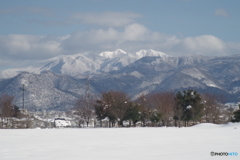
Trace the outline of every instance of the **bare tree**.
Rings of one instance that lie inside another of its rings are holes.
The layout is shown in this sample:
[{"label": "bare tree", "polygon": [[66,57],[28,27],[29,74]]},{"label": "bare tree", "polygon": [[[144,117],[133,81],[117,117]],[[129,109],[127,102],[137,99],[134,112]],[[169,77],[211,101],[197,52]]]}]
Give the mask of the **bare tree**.
[{"label": "bare tree", "polygon": [[164,126],[169,126],[170,124],[170,118],[173,117],[173,113],[174,97],[174,93],[170,92],[164,92],[160,93],[155,93],[149,96],[150,101],[154,108],[161,114],[162,124]]},{"label": "bare tree", "polygon": [[110,103],[108,107],[110,115],[114,116],[115,118],[118,122],[119,127],[122,126],[123,126],[123,122],[125,119],[127,115],[130,105],[131,105],[130,100],[130,99],[126,93],[121,92],[117,92],[111,91],[110,94]]},{"label": "bare tree", "polygon": [[[1,121],[1,128],[4,128],[4,125],[7,129],[9,127],[10,123],[10,119],[14,116],[15,112],[14,114],[14,106],[13,102],[14,98],[13,96],[7,95],[5,94],[0,97],[0,105]],[[14,123],[12,122],[11,122],[12,125]]]},{"label": "bare tree", "polygon": [[93,97],[90,97],[90,96],[86,98],[87,97],[83,96],[79,98],[76,103],[74,108],[75,110],[75,115],[80,116],[78,117],[79,119],[79,127],[82,122],[86,122],[87,126],[87,128],[89,124],[94,115],[94,109],[93,104],[94,106],[94,101]]},{"label": "bare tree", "polygon": [[146,126],[147,121],[149,121],[151,116],[151,112],[152,108],[151,109],[150,101],[147,96],[146,96],[142,94],[137,98],[136,102],[139,108],[140,114],[140,118],[142,125],[142,126]]},{"label": "bare tree", "polygon": [[109,120],[114,123],[116,121],[118,122],[118,126],[123,126],[123,121],[127,119],[129,109],[131,104],[130,99],[127,94],[123,93],[124,92],[108,91],[110,92],[106,92],[102,93],[101,99],[97,101],[97,104],[95,105],[95,109],[97,116],[99,120],[103,119],[103,117],[107,116]]},{"label": "bare tree", "polygon": [[205,120],[208,123],[220,123],[220,120],[221,108],[223,108],[223,104],[220,101],[218,96],[216,95],[211,94],[207,93],[206,93],[201,97],[203,97],[204,109],[203,109]]},{"label": "bare tree", "polygon": [[232,107],[228,107],[230,108],[225,108],[227,109],[223,111],[223,122],[221,123],[227,123],[231,121],[233,117],[234,108]]}]

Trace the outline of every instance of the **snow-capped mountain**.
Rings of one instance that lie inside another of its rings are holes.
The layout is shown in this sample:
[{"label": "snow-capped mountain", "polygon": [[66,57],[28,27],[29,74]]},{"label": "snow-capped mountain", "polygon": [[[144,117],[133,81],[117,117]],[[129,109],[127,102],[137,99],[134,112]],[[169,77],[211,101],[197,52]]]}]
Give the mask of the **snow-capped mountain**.
[{"label": "snow-capped mountain", "polygon": [[39,64],[40,67],[37,68],[38,73],[41,73],[42,71],[49,70],[55,73],[62,74],[71,75],[69,76],[77,77],[83,75],[87,73],[90,74],[94,73],[98,70],[100,69],[100,63],[102,62],[101,59],[97,60],[93,61],[95,60],[89,58],[84,55],[80,54],[76,54],[76,55],[63,56],[57,57],[44,61],[40,63]]},{"label": "snow-capped mountain", "polygon": [[60,56],[40,62],[33,66],[15,69],[6,70],[1,73],[2,77],[7,77],[7,79],[0,79],[0,88],[1,92],[16,96],[16,102],[21,105],[21,89],[23,82],[26,83],[26,107],[30,108],[34,106],[50,109],[52,108],[65,109],[73,106],[77,98],[85,93],[86,85],[86,75],[90,75],[91,92],[98,93],[111,90],[124,91],[134,98],[141,94],[147,94],[162,91],[177,91],[190,88],[198,90],[200,92],[208,92],[225,96],[226,101],[240,101],[240,55],[225,57],[209,57],[198,55],[191,55],[179,57],[174,57],[158,51],[150,50],[141,50],[135,53],[128,53],[119,49],[112,52],[104,52],[97,54],[81,54]]},{"label": "snow-capped mountain", "polygon": [[49,59],[42,61],[31,66],[24,67],[20,68],[12,69],[5,70],[0,72],[0,78],[9,78],[13,77],[22,72],[27,72],[39,74],[44,71],[49,70],[55,73],[60,74],[66,74],[78,78],[82,78],[86,76],[86,74],[90,74],[90,75],[98,73],[107,72],[120,69],[130,64],[143,57],[148,56],[156,56],[161,57],[165,59],[169,56],[164,53],[152,50],[141,50],[133,54],[124,51],[120,49],[118,49],[113,52],[109,51],[102,52],[98,54],[90,54],[84,53],[86,54],[65,55],[59,56]]},{"label": "snow-capped mountain", "polygon": [[149,56],[154,57],[160,57],[166,60],[167,58],[171,57],[173,57],[162,52],[156,51],[151,49],[149,50],[141,50],[135,53],[136,56],[140,58]]},{"label": "snow-capped mountain", "polygon": [[144,57],[117,71],[113,72],[107,73],[101,76],[99,75],[95,75],[92,80],[93,85],[98,91],[102,92],[108,90],[119,90],[124,91],[128,93],[134,97],[142,93],[147,94],[154,92],[163,91],[176,91],[189,88],[196,89],[202,92],[208,92],[220,95],[225,95],[227,100],[232,101],[237,101],[240,97],[240,56],[230,57],[223,57],[222,59],[206,57],[202,56],[188,56],[184,57],[169,57],[168,61],[163,60],[161,57]]},{"label": "snow-capped mountain", "polygon": [[101,57],[106,58],[114,58],[123,56],[128,54],[128,53],[120,49],[118,49],[112,52],[110,51],[106,51],[99,54]]},{"label": "snow-capped mountain", "polygon": [[76,77],[83,75],[87,73],[90,74],[94,73],[98,70],[100,69],[101,59],[97,60],[93,61],[95,60],[89,58],[84,55],[80,54],[79,54],[74,55],[59,56],[49,59],[40,62],[34,65],[26,67],[14,69],[11,69],[5,70],[0,73],[0,77],[3,78],[9,78],[13,77],[22,72],[27,72],[32,73],[39,74],[45,71],[51,71],[58,74],[66,74],[71,76]]}]

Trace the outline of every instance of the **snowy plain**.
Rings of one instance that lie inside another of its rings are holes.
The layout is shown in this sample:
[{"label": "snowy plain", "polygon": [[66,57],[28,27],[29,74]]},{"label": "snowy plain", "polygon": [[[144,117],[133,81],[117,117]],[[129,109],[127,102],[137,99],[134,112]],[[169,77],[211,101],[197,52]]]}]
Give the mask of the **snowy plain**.
[{"label": "snowy plain", "polygon": [[0,130],[0,160],[153,160],[168,159],[172,160],[176,159],[193,160],[199,159],[203,160],[214,159],[240,159],[240,155],[230,156],[211,156],[210,152],[234,152],[240,154],[240,123],[230,123],[223,125],[218,125],[205,123],[190,127],[174,128],[176,127],[144,128],[93,128],[71,129],[18,129]]}]

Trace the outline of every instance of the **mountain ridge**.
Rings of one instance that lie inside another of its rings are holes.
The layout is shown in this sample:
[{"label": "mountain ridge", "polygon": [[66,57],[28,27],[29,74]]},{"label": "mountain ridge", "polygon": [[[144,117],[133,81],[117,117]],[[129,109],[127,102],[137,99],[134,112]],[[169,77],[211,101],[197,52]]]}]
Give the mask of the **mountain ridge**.
[{"label": "mountain ridge", "polygon": [[82,53],[71,55],[62,55],[58,56],[45,60],[39,62],[35,64],[30,66],[10,69],[4,70],[0,72],[0,78],[11,78],[24,71],[39,74],[46,70],[50,70],[56,73],[61,74],[67,74],[72,76],[76,78],[84,78],[86,74],[93,74],[112,71],[113,70],[118,70],[132,63],[141,58],[150,56],[159,57],[166,60],[167,58],[172,56],[166,54],[162,52],[151,50],[153,49],[145,50],[140,50],[135,53],[128,53],[120,49],[113,51],[105,51],[98,54],[90,54],[85,53],[81,54]]},{"label": "mountain ridge", "polygon": [[92,95],[107,91],[113,90],[127,92],[132,98],[136,98],[141,94],[148,94],[156,92],[172,91],[174,92],[186,89],[195,89],[202,93],[207,92],[225,96],[227,102],[231,101],[235,102],[240,101],[240,55],[221,57],[209,57],[198,55],[191,55],[179,57],[174,57],[158,51],[150,50],[141,50],[137,53],[133,54],[120,50],[116,50],[103,57],[99,55],[92,55],[88,56],[81,54],[55,57],[41,62],[34,67],[27,67],[28,70],[20,69],[14,69],[16,76],[0,79],[0,88],[1,92],[15,96],[17,105],[21,106],[22,102],[22,85],[26,83],[26,108],[35,108],[63,110],[68,109],[74,106],[76,99],[85,94],[86,86],[86,76],[90,75],[90,86]]}]

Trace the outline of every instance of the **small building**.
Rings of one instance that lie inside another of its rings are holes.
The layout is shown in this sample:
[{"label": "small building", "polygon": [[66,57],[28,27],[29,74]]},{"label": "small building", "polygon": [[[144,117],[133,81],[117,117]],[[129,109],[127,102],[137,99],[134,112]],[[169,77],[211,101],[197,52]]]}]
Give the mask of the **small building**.
[{"label": "small building", "polygon": [[19,112],[24,115],[28,115],[28,110],[26,109],[19,109]]},{"label": "small building", "polygon": [[71,127],[71,122],[67,120],[64,118],[55,118],[54,121],[54,125],[56,128],[67,127]]}]

